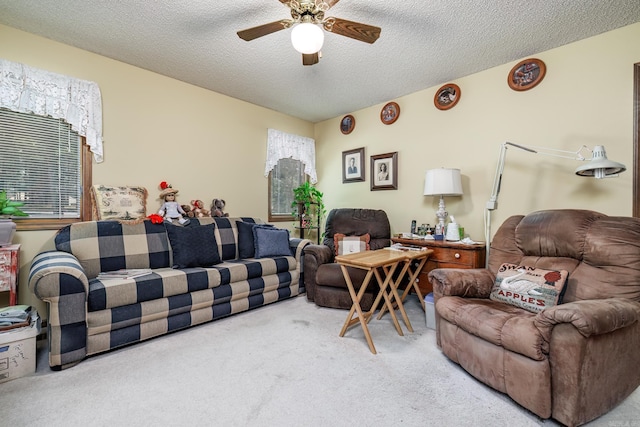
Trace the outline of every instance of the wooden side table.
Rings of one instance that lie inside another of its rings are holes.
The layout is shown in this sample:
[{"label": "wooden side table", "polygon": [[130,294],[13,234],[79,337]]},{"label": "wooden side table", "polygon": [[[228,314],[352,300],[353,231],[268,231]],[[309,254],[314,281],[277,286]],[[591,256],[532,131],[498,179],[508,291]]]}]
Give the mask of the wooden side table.
[{"label": "wooden side table", "polygon": [[[385,299],[385,304],[389,310],[395,327],[399,335],[404,335],[395,314],[394,308],[391,302],[390,295],[396,300],[404,321],[410,331],[412,331],[410,324],[392,277],[399,264],[406,259],[404,252],[385,249],[380,249],[373,251],[366,251],[344,255],[336,256],[336,261],[340,266],[344,277],[353,303],[347,318],[338,336],[343,337],[350,326],[360,323],[365,335],[371,353],[376,354],[376,350],[371,337],[367,324],[371,318],[381,298]],[[361,310],[360,302],[365,291],[374,275],[380,285],[380,290],[369,312],[365,313]],[[347,267],[351,267],[367,271],[365,278],[356,295]],[[390,286],[390,293],[386,288]]]},{"label": "wooden side table", "polygon": [[9,306],[17,305],[17,290],[19,266],[19,256],[20,244],[7,245],[9,246],[0,247],[0,292],[9,292]]},{"label": "wooden side table", "polygon": [[467,269],[484,267],[486,258],[486,249],[484,243],[471,244],[449,241],[442,241],[419,239],[391,238],[393,243],[426,247],[434,251],[429,257],[419,273],[417,280],[419,288],[423,296],[433,291],[432,286],[428,279],[428,273],[432,270],[438,268],[463,268]]}]

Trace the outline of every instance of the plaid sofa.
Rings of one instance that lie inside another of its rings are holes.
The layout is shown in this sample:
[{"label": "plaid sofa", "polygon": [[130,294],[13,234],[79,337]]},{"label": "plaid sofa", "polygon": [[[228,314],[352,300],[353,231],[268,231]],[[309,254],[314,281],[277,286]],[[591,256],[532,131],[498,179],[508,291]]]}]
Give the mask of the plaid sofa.
[{"label": "plaid sofa", "polygon": [[[190,220],[198,226],[216,222],[215,235],[222,263],[206,268],[173,269],[171,248],[165,225],[146,221],[135,224],[124,224],[117,221],[90,221],[72,224],[61,229],[55,237],[56,250],[37,254],[32,263],[29,278],[29,289],[40,299],[48,303],[49,365],[56,370],[74,365],[88,356],[288,298],[304,292],[302,274],[302,249],[311,241],[294,238],[290,239],[291,256],[238,259],[238,233],[236,222],[263,223],[259,218],[203,218]],[[97,279],[99,272],[125,268],[152,268],[152,274],[130,279]]]}]

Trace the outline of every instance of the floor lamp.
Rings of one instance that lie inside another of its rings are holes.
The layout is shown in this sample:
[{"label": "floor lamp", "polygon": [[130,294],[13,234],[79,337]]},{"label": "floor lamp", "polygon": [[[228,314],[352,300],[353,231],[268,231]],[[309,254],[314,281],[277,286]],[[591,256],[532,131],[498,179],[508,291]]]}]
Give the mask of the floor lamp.
[{"label": "floor lamp", "polygon": [[[584,145],[574,152],[541,147],[520,145],[509,142],[501,144],[498,162],[494,178],[491,196],[486,205],[484,221],[485,225],[486,258],[488,267],[491,233],[491,212],[497,209],[497,203],[500,190],[508,146],[511,146],[530,153],[570,159],[580,161],[587,161],[587,163],[578,167],[575,171],[576,175],[600,179],[608,177],[615,177],[626,170],[626,166],[620,163],[612,161],[607,159],[606,152],[603,146],[595,146],[592,151]],[[591,158],[587,158],[581,153],[584,151],[591,151]]]}]

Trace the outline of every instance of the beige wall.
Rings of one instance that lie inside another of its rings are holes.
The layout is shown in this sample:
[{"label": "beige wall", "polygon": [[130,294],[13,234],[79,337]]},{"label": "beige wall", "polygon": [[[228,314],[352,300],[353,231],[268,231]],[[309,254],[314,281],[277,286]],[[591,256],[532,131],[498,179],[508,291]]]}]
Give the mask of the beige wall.
[{"label": "beige wall", "polygon": [[[484,240],[483,210],[490,195],[500,146],[504,141],[575,151],[582,145],[605,145],[609,158],[626,164],[628,171],[618,178],[598,180],[575,176],[574,171],[580,162],[532,154],[512,148],[508,150],[498,210],[493,212],[492,233],[510,215],[551,208],[587,208],[615,215],[632,215],[632,118],[633,64],[640,61],[640,23],[548,51],[524,56],[542,59],[547,67],[546,77],[537,87],[525,92],[511,91],[506,82],[508,73],[518,60],[453,81],[460,86],[462,95],[458,104],[448,111],[440,111],[433,105],[433,97],[440,85],[393,100],[401,106],[400,118],[392,125],[383,125],[378,117],[383,104],[353,112],[357,124],[351,134],[343,135],[338,128],[341,116],[315,125],[319,187],[325,194],[327,209],[339,207],[384,208],[389,215],[394,233],[409,231],[411,219],[434,225],[438,198],[423,195],[424,176],[427,169],[442,167],[461,168],[464,196],[445,198],[447,209],[475,240]],[[397,191],[370,191],[369,156],[398,151],[399,186]],[[366,182],[342,184],[341,152],[365,146]]]},{"label": "beige wall", "polygon": [[[267,218],[267,179],[263,177],[266,148],[266,136],[268,127],[313,138],[313,124],[308,122],[197,87],[138,68],[8,27],[0,25],[0,57],[50,71],[97,82],[102,91],[104,136],[104,162],[93,165],[93,183],[112,185],[141,185],[149,190],[148,209],[153,213],[160,205],[158,184],[164,180],[180,190],[177,201],[186,205],[193,199],[202,199],[208,207],[213,198],[223,198],[227,203],[225,211],[233,215]],[[53,248],[53,231],[18,232],[15,242],[22,244],[19,302],[38,306],[44,314],[44,306],[29,292],[26,284],[31,259],[40,251]]]},{"label": "beige wall", "polygon": [[[197,197],[209,203],[212,198],[225,198],[230,214],[267,217],[267,182],[263,175],[267,127],[316,138],[319,189],[325,193],[326,208],[345,207],[384,208],[389,214],[393,232],[408,231],[410,220],[434,224],[437,198],[422,196],[425,170],[438,167],[454,167],[462,169],[464,196],[446,198],[447,207],[474,240],[483,240],[483,210],[490,193],[500,145],[503,141],[572,150],[583,145],[605,144],[609,157],[632,167],[632,112],[633,64],[640,61],[636,40],[640,40],[640,23],[546,52],[527,54],[545,61],[548,74],[539,86],[523,93],[509,90],[505,79],[514,62],[456,80],[463,94],[458,104],[449,111],[439,111],[432,105],[436,86],[395,100],[402,107],[399,121],[387,127],[379,121],[380,105],[355,112],[356,128],[349,136],[339,133],[340,116],[316,125],[84,51],[0,25],[0,58],[97,82],[102,91],[105,150],[105,162],[94,165],[94,182],[115,185],[141,184],[150,190],[149,210],[159,206],[157,184],[164,179],[180,189],[178,200],[184,204]],[[572,171],[581,163],[534,155],[510,148],[498,208],[493,217],[493,232],[508,215],[549,208],[588,208],[617,215],[631,215],[632,174],[628,171],[616,179],[598,180],[576,177]],[[31,258],[40,251],[52,248],[53,231],[19,232],[15,241],[22,244],[20,302],[44,308],[28,291],[25,283]],[[369,191],[369,156],[394,151],[399,152],[399,189],[395,191]],[[366,182],[341,184],[341,152],[365,146]]]}]

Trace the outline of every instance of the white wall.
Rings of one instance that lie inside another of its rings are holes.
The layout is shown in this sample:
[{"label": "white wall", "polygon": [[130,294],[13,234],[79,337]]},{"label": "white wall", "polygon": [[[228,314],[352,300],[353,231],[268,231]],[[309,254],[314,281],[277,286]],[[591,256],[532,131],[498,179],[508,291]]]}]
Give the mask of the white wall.
[{"label": "white wall", "polygon": [[[266,219],[268,211],[267,188],[268,180],[263,176],[266,151],[267,128],[274,128],[299,135],[312,137],[314,124],[197,87],[104,57],[5,26],[0,25],[0,57],[50,71],[97,82],[102,92],[104,135],[104,162],[93,165],[93,180],[95,184],[144,186],[149,190],[148,211],[155,212],[160,206],[158,184],[165,180],[179,190],[178,202],[188,205],[192,199],[202,199],[208,207],[214,197],[227,200],[226,211],[233,216],[254,216]],[[22,243],[19,303],[37,305],[44,314],[44,306],[27,289],[27,277],[31,260],[38,252],[53,248],[54,231],[19,231],[14,243]],[[0,295],[1,307],[5,295]]]},{"label": "white wall", "polygon": [[[401,106],[400,118],[392,125],[383,125],[378,117],[383,104],[353,112],[357,124],[352,134],[344,135],[339,130],[340,117],[317,124],[315,128],[319,173],[319,189],[324,192],[327,208],[360,207],[385,209],[390,217],[393,233],[408,231],[412,219],[434,225],[438,198],[423,195],[424,175],[427,169],[442,167],[461,168],[465,196],[445,198],[447,209],[475,240],[483,240],[483,210],[490,195],[500,146],[504,141],[576,151],[581,145],[605,145],[609,158],[626,164],[628,171],[615,179],[596,180],[573,175],[580,162],[536,155],[514,149],[508,151],[498,210],[493,213],[493,232],[510,215],[555,208],[586,208],[614,215],[632,215],[633,64],[640,61],[640,23],[548,51],[528,55],[544,61],[547,67],[546,77],[537,87],[523,92],[512,91],[507,84],[507,76],[516,61],[453,81],[462,88],[460,102],[448,111],[435,109],[433,98],[440,85],[393,100]],[[399,151],[399,187],[397,191],[370,191],[369,155]],[[365,146],[366,182],[342,184],[341,152]]]}]

